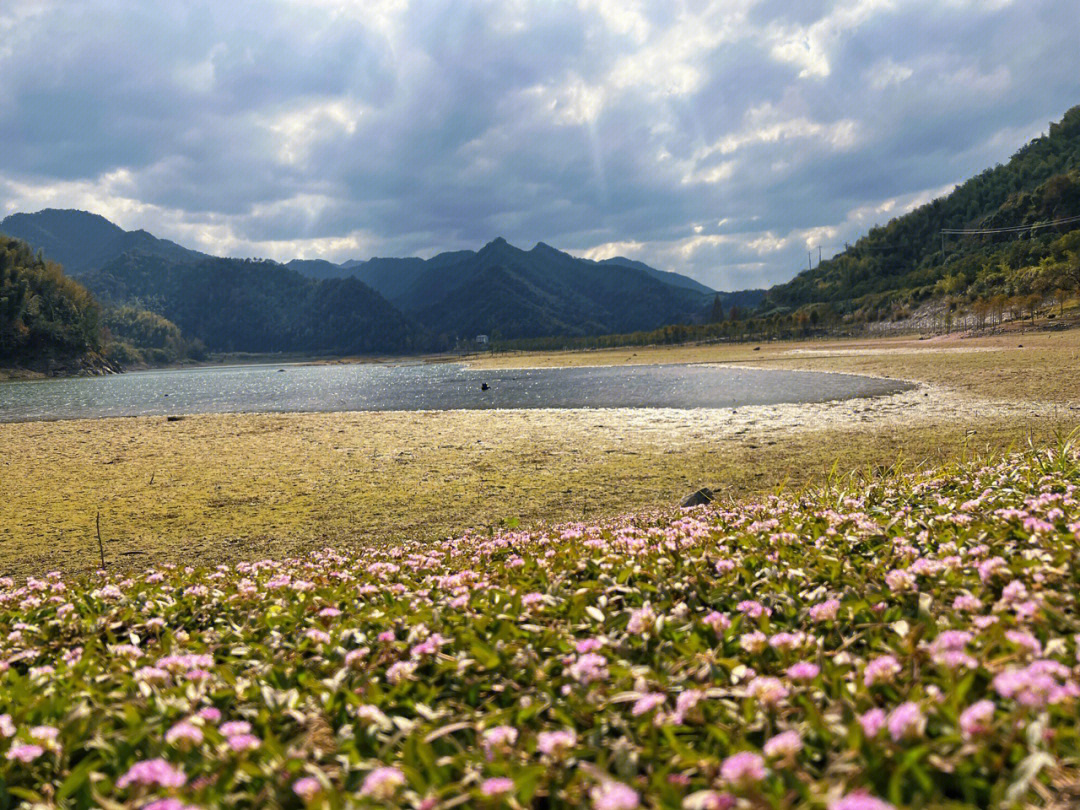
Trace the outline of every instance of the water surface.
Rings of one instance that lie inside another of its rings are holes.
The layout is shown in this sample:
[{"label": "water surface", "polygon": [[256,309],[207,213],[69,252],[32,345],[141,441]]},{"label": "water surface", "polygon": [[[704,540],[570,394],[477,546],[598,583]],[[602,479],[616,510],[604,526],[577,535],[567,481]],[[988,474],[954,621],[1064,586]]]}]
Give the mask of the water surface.
[{"label": "water surface", "polygon": [[642,365],[613,367],[500,370],[470,369],[456,364],[258,365],[159,370],[98,377],[0,382],[0,421],[18,421],[223,412],[330,412],[334,411],[573,408],[718,408],[827,401],[893,393],[908,389],[907,383],[852,375],[700,365]]}]

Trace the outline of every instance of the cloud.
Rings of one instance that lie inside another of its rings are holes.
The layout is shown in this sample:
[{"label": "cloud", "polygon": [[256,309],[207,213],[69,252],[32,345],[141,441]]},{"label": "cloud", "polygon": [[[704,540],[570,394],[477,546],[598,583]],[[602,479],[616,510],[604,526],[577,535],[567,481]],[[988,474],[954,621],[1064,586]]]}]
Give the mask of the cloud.
[{"label": "cloud", "polygon": [[684,3],[589,0],[560,4],[515,0],[244,0],[234,3],[7,0],[0,10],[0,204],[5,212],[53,206],[91,209],[116,221],[217,254],[362,258],[372,255],[421,255],[479,245],[499,234],[525,247],[541,240],[594,258],[622,253],[727,289],[785,281],[805,266],[807,250],[828,253],[918,201],[1003,160],[1077,101],[1079,20],[1069,0],[807,0],[694,0]]}]

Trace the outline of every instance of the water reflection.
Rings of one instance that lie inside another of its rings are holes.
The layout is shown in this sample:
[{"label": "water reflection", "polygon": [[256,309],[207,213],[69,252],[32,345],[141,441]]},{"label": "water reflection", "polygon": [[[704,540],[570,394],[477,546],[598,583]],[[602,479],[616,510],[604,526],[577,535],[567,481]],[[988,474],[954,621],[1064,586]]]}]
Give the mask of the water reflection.
[{"label": "water reflection", "polygon": [[254,412],[570,408],[724,408],[785,403],[814,402],[891,393],[907,389],[905,383],[850,375],[697,365],[674,365],[514,370],[473,370],[460,365],[342,365],[269,365],[201,368],[140,372],[112,376],[0,383],[0,421],[229,412]]}]

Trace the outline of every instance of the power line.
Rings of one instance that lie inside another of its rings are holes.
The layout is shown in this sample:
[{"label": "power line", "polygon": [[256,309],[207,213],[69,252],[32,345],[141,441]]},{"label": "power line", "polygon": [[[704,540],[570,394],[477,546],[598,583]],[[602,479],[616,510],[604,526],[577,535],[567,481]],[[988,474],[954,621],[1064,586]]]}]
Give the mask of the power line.
[{"label": "power line", "polygon": [[997,228],[975,229],[941,229],[941,234],[960,235],[982,235],[1002,233],[1010,233],[1034,230],[1038,228],[1050,227],[1080,221],[1080,215],[1058,220],[1032,224],[1033,225],[1013,226]]}]

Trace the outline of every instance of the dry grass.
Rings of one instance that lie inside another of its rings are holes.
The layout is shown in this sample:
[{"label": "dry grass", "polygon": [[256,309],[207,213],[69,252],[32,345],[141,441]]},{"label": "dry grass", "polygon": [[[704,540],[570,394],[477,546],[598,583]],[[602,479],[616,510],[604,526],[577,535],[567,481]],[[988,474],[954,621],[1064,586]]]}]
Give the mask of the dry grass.
[{"label": "dry grass", "polygon": [[[836,464],[840,471],[892,463],[901,455],[911,464],[936,461],[1069,431],[1080,421],[1079,329],[1071,332],[971,341],[866,341],[731,347],[687,347],[485,359],[484,365],[581,365],[634,362],[745,362],[764,367],[809,368],[888,375],[936,383],[921,406],[910,399],[802,409],[741,409],[739,419],[721,412],[548,411],[207,415],[170,423],[161,417],[0,425],[0,492],[0,574],[90,570],[98,566],[94,519],[100,508],[109,564],[141,567],[166,561],[198,564],[292,554],[329,543],[391,542],[401,537],[438,538],[515,519],[529,525],[670,505],[690,490],[706,484],[733,498],[822,480]],[[1047,407],[995,407],[978,398],[1054,403]]]}]

